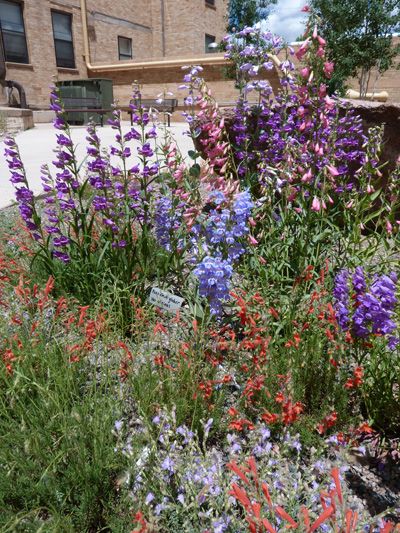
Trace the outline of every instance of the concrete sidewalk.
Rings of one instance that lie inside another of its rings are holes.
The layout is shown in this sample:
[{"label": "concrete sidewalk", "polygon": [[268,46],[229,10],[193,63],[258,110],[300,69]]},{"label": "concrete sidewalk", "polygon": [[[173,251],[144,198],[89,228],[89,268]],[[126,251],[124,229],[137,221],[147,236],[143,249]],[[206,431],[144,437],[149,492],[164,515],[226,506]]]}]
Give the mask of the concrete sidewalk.
[{"label": "concrete sidewalk", "polygon": [[[34,128],[16,135],[16,139],[26,171],[29,185],[35,194],[42,194],[42,187],[40,177],[40,168],[42,164],[47,163],[55,177],[55,167],[50,163],[55,159],[54,152],[56,145],[56,131],[51,124],[39,124]],[[0,208],[5,207],[13,203],[14,199],[14,188],[9,179],[10,175],[4,155],[4,142],[0,141]],[[188,130],[188,125],[184,123],[172,123],[168,129],[174,137],[184,157],[186,157],[188,151],[193,149],[193,144],[191,138],[183,133]],[[84,126],[71,126],[72,137],[76,147],[76,152],[79,162],[83,161],[86,156],[86,131]],[[102,145],[105,149],[114,142],[115,131],[108,125],[97,129],[98,134],[101,139]],[[123,132],[127,132],[130,127],[129,122],[123,122]],[[159,127],[159,134],[161,140],[163,137],[163,127]],[[129,142],[133,155],[136,151],[134,144]],[[137,158],[133,156],[128,161],[133,165]]]}]

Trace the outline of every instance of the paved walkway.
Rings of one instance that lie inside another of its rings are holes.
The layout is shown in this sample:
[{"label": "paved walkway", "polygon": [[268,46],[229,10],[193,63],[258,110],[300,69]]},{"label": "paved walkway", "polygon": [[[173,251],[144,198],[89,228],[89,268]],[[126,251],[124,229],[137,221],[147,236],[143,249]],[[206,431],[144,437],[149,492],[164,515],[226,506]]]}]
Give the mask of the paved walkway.
[{"label": "paved walkway", "polygon": [[[18,134],[16,138],[25,167],[30,187],[36,194],[40,194],[42,190],[40,175],[41,164],[48,163],[52,171],[56,169],[50,164],[54,158],[53,150],[56,146],[56,131],[51,124],[39,124],[34,128]],[[14,188],[9,179],[9,173],[4,154],[4,143],[0,141],[0,208],[5,207],[13,203],[14,199]],[[169,129],[174,136],[182,153],[186,158],[188,150],[193,149],[192,139],[183,133],[189,128],[186,123],[173,123]],[[86,155],[86,132],[85,127],[77,126],[71,126],[72,137],[75,144],[78,160],[82,161]],[[107,147],[113,143],[115,132],[109,125],[102,128],[100,126],[97,131],[101,139],[103,147]],[[123,132],[128,131],[130,124],[123,121]],[[135,158],[132,156],[132,166]]]}]

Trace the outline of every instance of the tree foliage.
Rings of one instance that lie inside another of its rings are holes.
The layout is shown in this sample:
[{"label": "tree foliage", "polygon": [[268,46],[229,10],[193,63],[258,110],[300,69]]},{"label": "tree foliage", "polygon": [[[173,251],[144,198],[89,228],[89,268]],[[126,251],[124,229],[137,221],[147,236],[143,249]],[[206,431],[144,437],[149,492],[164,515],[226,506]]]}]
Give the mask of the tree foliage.
[{"label": "tree foliage", "polygon": [[351,77],[357,77],[359,81],[360,97],[365,97],[366,93],[378,76],[393,66],[400,47],[393,45],[392,35],[400,27],[400,0],[336,0],[310,0],[310,6],[314,15],[318,20],[320,31],[327,41],[327,51],[329,59],[335,63],[335,72],[330,82],[330,88],[331,92],[337,91],[342,94],[345,88],[346,80]]},{"label": "tree foliage", "polygon": [[228,31],[239,30],[243,29],[245,27],[254,25],[255,23],[268,17],[271,11],[271,5],[276,4],[277,0],[230,0],[229,4],[228,21]]}]

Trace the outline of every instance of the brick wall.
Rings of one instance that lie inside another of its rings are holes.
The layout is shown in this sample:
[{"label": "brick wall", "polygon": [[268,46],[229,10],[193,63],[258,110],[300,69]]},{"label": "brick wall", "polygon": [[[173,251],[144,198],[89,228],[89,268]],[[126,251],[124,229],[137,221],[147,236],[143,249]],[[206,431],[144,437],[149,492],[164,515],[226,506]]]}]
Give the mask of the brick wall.
[{"label": "brick wall", "polygon": [[[218,41],[224,34],[227,0],[215,0],[215,9],[207,7],[204,0],[117,0],[87,0],[87,12],[91,62],[95,64],[119,63],[118,44],[118,36],[126,37],[132,40],[133,61],[139,61],[164,58],[197,56],[204,54],[205,33],[215,36]],[[29,56],[29,64],[7,63],[7,79],[16,81],[22,84],[26,91],[28,105],[34,109],[46,108],[48,104],[49,85],[55,80],[61,80],[87,78],[88,74],[84,60],[84,50],[80,6],[80,0],[24,0],[24,19]],[[76,69],[57,69],[54,46],[51,16],[52,9],[72,14],[73,39]],[[164,24],[161,20],[164,12]]]},{"label": "brick wall", "polygon": [[[183,99],[186,94],[186,90],[180,90],[179,87],[182,83],[183,73],[182,69],[178,67],[172,68],[157,68],[120,72],[111,72],[106,75],[113,78],[114,96],[121,105],[127,105],[132,93],[132,84],[136,82],[140,85],[143,98],[154,98],[159,94],[165,92],[172,92],[179,102],[180,107],[183,106]],[[233,80],[226,79],[226,75],[225,68],[220,66],[204,65],[203,75],[215,98],[219,102],[225,103],[236,101],[238,93]],[[274,72],[270,74],[269,80],[273,88],[277,87],[279,82],[277,74]]]},{"label": "brick wall", "polygon": [[151,8],[148,0],[120,0],[116,1],[108,0],[87,0],[87,4],[91,63],[115,63],[119,62],[118,45],[118,35],[132,40],[132,59],[137,60],[148,59],[154,56],[151,20]]},{"label": "brick wall", "polygon": [[[83,47],[80,17],[80,11],[77,7],[79,0],[74,0],[51,2],[47,0],[24,0],[24,19],[29,58],[29,64],[7,63],[7,69],[6,78],[21,83],[25,89],[28,103],[34,107],[48,106],[49,85],[58,77],[68,79],[75,77],[87,77],[87,72],[81,52]],[[73,25],[72,29],[73,33],[76,69],[58,69],[56,65],[52,28],[51,9],[61,10],[72,14]]]},{"label": "brick wall", "polygon": [[[205,34],[213,35],[219,42],[225,32],[227,0],[215,0],[215,8],[207,6],[204,0],[87,0],[87,9],[91,63],[96,64],[114,64],[119,62],[118,51],[118,35],[132,39],[133,51],[133,61],[194,57],[205,57]],[[24,18],[29,55],[29,65],[7,63],[7,79],[14,80],[22,84],[26,90],[28,104],[34,109],[46,109],[48,105],[49,86],[53,80],[79,79],[87,76],[113,78],[115,97],[121,101],[127,101],[131,92],[131,84],[136,78],[143,86],[144,96],[153,97],[160,92],[172,90],[176,95],[182,78],[182,70],[175,68],[169,69],[163,68],[118,72],[88,73],[84,61],[84,50],[80,6],[80,0],[24,0]],[[72,13],[74,49],[76,69],[57,68],[56,63],[51,18],[51,9]],[[233,101],[235,94],[232,81],[225,81],[224,68],[209,68],[204,74],[219,101]],[[387,90],[391,101],[400,101],[400,71],[392,69],[376,81],[376,91]]]},{"label": "brick wall", "polygon": [[207,34],[216,37],[216,41],[220,41],[225,34],[227,6],[227,0],[215,0],[215,7],[207,6],[204,0],[180,0],[179,2],[172,0],[165,0],[165,22],[166,44],[166,56],[171,57],[191,57],[205,54],[205,35]]}]

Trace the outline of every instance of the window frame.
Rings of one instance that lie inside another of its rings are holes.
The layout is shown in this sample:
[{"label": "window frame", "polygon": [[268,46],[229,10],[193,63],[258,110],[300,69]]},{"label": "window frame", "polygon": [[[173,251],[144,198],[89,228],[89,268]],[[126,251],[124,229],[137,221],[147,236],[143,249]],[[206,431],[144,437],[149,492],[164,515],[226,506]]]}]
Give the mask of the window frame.
[{"label": "window frame", "polygon": [[[122,35],[118,35],[117,39],[118,45],[118,57],[119,61],[132,60],[133,58],[133,42],[132,38],[123,36]],[[120,40],[123,39],[129,41],[130,45],[130,55],[129,58],[127,54],[122,54],[121,51]],[[121,57],[121,56],[125,56],[126,57]]]},{"label": "window frame", "polygon": [[[3,29],[1,23],[1,18],[0,21],[0,30],[3,48],[5,61],[10,63],[25,64],[29,64],[29,54],[27,38],[24,16],[24,3],[20,1],[16,0],[2,0],[3,2],[14,5],[18,7],[20,12],[23,32],[17,32]],[[23,36],[24,40],[26,54],[21,62],[15,58],[7,58],[7,51],[4,38],[4,32],[8,32],[12,34],[21,35]]]},{"label": "window frame", "polygon": [[216,36],[206,33],[205,34],[205,42],[204,40],[205,48],[205,52],[206,54],[211,53],[215,53],[216,50],[210,49],[209,46],[210,42],[207,46],[207,37],[213,39],[212,43],[216,42]]},{"label": "window frame", "polygon": [[216,6],[215,0],[205,0],[205,5],[208,7],[214,8],[215,10]]},{"label": "window frame", "polygon": [[[53,36],[54,49],[57,68],[63,68],[67,69],[76,70],[76,64],[74,44],[73,25],[73,15],[71,12],[58,10],[56,9],[51,9],[51,16]],[[70,20],[71,37],[71,41],[66,41],[61,39],[57,39],[55,35],[54,21],[53,14],[57,14],[61,15],[68,16]],[[72,46],[72,60],[71,65],[66,66],[66,65],[59,65],[59,59],[57,55],[57,50],[56,41],[66,42],[70,42]]]}]

